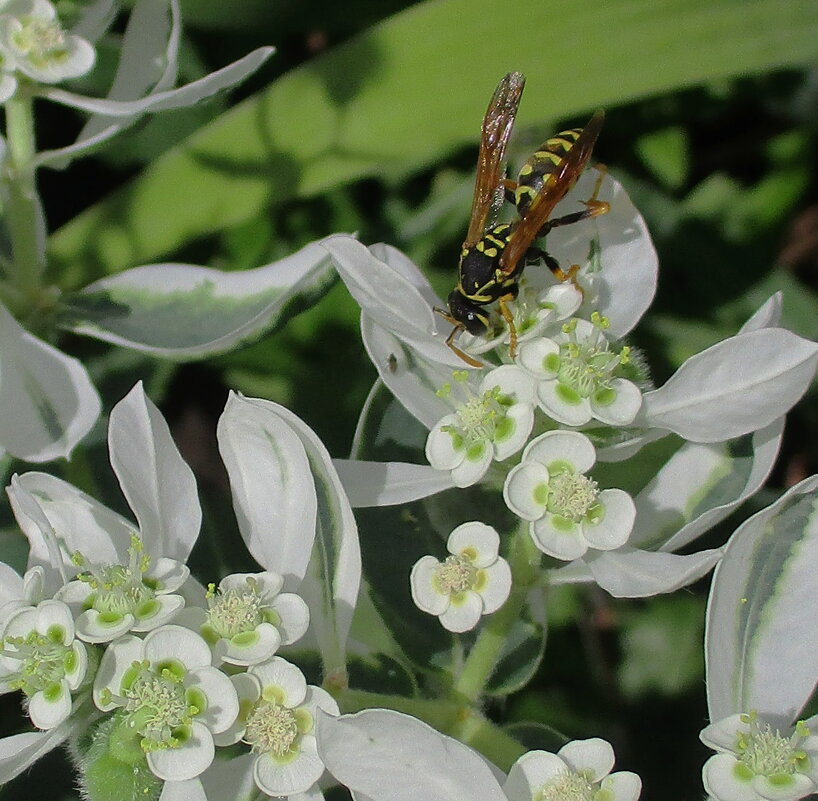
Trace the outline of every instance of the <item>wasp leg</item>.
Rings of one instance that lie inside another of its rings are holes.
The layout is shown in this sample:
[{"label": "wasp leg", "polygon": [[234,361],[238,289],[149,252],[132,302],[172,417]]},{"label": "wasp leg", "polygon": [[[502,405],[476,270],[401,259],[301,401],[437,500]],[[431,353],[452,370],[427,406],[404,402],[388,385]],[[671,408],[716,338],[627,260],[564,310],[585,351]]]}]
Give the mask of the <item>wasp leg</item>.
[{"label": "wasp leg", "polygon": [[555,277],[561,282],[566,282],[570,281],[580,292],[584,297],[584,292],[582,288],[576,281],[576,276],[580,269],[579,264],[573,264],[567,271],[563,270],[558,261],[543,249],[538,247],[530,247],[526,255],[526,262],[542,260]]},{"label": "wasp leg", "polygon": [[515,294],[509,293],[499,298],[499,309],[508,327],[510,337],[509,354],[512,359],[516,357],[517,343],[517,333],[512,314],[508,306],[508,302],[515,299]]},{"label": "wasp leg", "polygon": [[502,185],[504,192],[504,196],[506,201],[516,205],[516,191],[518,186],[517,182],[507,178],[502,180]]},{"label": "wasp leg", "polygon": [[464,329],[464,325],[457,324],[452,330],[446,341],[446,345],[460,358],[465,362],[470,365],[477,368],[481,368],[485,366],[484,364],[476,360],[457,347],[454,343],[454,338],[459,331]]},{"label": "wasp leg", "polygon": [[603,179],[607,173],[607,168],[603,165],[599,164],[595,166],[599,173],[595,183],[593,192],[590,198],[582,203],[586,206],[584,210],[549,220],[542,227],[537,234],[537,238],[543,237],[554,228],[575,223],[607,213],[610,209],[609,202],[597,200]]}]

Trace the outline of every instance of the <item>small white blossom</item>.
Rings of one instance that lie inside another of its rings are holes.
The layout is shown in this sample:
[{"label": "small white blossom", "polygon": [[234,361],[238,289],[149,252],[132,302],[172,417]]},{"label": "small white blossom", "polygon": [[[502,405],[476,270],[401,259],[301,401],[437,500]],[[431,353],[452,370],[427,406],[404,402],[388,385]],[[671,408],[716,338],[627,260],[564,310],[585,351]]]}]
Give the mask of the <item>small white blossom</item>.
[{"label": "small white blossom", "polygon": [[524,451],[521,463],[509,472],[502,493],[508,507],[521,518],[531,522],[530,533],[540,551],[556,558],[569,561],[582,557],[588,549],[613,550],[626,544],[635,520],[635,504],[627,493],[618,489],[599,489],[595,481],[584,474],[595,464],[596,454],[592,443],[584,434],[571,431],[551,431],[531,441]]},{"label": "small white blossom", "polygon": [[210,585],[207,595],[208,609],[188,607],[177,621],[197,629],[212,646],[216,658],[231,664],[246,666],[262,662],[273,656],[280,646],[292,644],[303,636],[309,626],[309,608],[301,597],[292,593],[280,593],[285,580],[277,573],[267,571],[254,574],[235,574],[225,577],[217,587]]},{"label": "small white blossom", "polygon": [[94,684],[94,703],[105,713],[120,707],[124,714],[123,725],[140,737],[139,742],[152,772],[164,781],[184,781],[199,776],[211,763],[215,754],[214,735],[224,732],[234,723],[239,712],[238,697],[232,681],[223,673],[211,665],[211,652],[207,643],[196,633],[177,625],[167,625],[154,630],[142,640],[132,635],[125,635],[110,644],[103,655]]},{"label": "small white blossom", "polygon": [[[478,392],[456,408],[455,413],[444,416],[430,431],[426,445],[426,456],[433,468],[450,471],[456,487],[467,487],[479,481],[486,473],[493,460],[502,461],[515,453],[523,447],[533,427],[534,415],[534,384],[523,370],[513,365],[504,365],[489,372],[480,383]],[[455,378],[460,379],[465,373],[455,373]]]},{"label": "small white blossom", "polygon": [[538,380],[537,391],[540,408],[551,418],[566,425],[579,426],[595,419],[612,426],[625,425],[633,421],[642,404],[642,392],[633,382],[622,377],[623,367],[630,362],[630,349],[613,350],[604,332],[608,322],[596,312],[591,315],[591,322],[576,318],[565,324],[561,333],[551,338],[541,338],[521,345],[517,362]]},{"label": "small white blossom", "polygon": [[83,75],[91,69],[95,60],[95,50],[91,44],[79,36],[65,32],[58,19],[54,6],[47,0],[11,0],[2,9],[4,13],[0,14],[0,51],[3,57],[3,70],[7,72],[14,70],[36,81],[51,84]]},{"label": "small white blossom", "polygon": [[145,553],[143,542],[133,533],[128,551],[129,559],[128,564],[98,565],[88,561],[83,554],[76,553],[73,558],[74,563],[85,570],[58,592],[56,597],[75,609],[77,634],[83,640],[93,643],[109,642],[130,631],[143,632],[149,631],[169,622],[184,605],[184,597],[173,592],[184,584],[190,573],[189,568],[179,561],[164,557],[153,560]]},{"label": "small white blossom", "polygon": [[703,781],[706,791],[717,801],[794,801],[815,792],[818,787],[818,736],[814,735],[803,721],[799,721],[791,734],[783,734],[752,712],[748,714],[735,714],[708,726],[700,734],[701,740],[709,747],[719,752],[707,760],[703,768]]},{"label": "small white blossom", "polygon": [[46,600],[33,607],[19,607],[10,614],[3,629],[2,649],[0,653],[0,692],[22,691],[27,699],[28,713],[34,725],[41,729],[53,729],[68,718],[72,708],[72,692],[79,689],[85,679],[88,663],[88,656],[85,646],[75,638],[74,621],[70,610],[63,602]]},{"label": "small white blossom", "polygon": [[637,801],[641,791],[641,780],[637,774],[627,771],[611,773],[614,763],[614,751],[608,742],[598,738],[569,742],[555,754],[543,751],[531,751],[519,758],[510,771],[503,788],[510,801]]},{"label": "small white blossom", "polygon": [[324,772],[324,765],[318,753],[315,734],[315,713],[319,708],[332,715],[339,715],[339,709],[334,699],[322,688],[306,684],[306,679],[298,668],[277,655],[264,663],[252,666],[247,673],[234,677],[241,704],[241,711],[235,725],[217,740],[222,745],[241,740],[250,745],[256,757],[253,767],[254,781],[262,791],[272,796],[291,796],[309,791]]},{"label": "small white blossom", "polygon": [[463,632],[474,628],[481,616],[497,611],[508,598],[512,584],[511,572],[507,561],[499,555],[500,538],[494,528],[479,522],[467,522],[453,530],[446,543],[450,556],[442,563],[432,556],[424,556],[413,567],[410,580],[413,600],[420,609],[439,617],[441,624],[450,631]]}]

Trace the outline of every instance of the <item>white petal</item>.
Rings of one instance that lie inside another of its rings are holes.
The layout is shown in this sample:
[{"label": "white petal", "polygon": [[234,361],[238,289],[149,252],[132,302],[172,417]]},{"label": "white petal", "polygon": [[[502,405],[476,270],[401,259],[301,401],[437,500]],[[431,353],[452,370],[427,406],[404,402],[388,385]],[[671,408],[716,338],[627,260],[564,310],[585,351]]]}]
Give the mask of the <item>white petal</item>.
[{"label": "white petal", "polygon": [[500,366],[491,370],[481,381],[478,394],[481,395],[495,387],[499,388],[501,396],[510,396],[515,403],[535,404],[535,383],[529,375],[520,367],[508,364]]},{"label": "white petal", "polygon": [[206,794],[199,778],[182,781],[167,781],[165,782],[160,795],[158,801],[208,801]]},{"label": "white petal", "polygon": [[453,481],[457,487],[465,488],[476,483],[484,476],[492,462],[494,454],[494,448],[487,443],[480,443],[479,447],[475,446],[469,450],[469,454],[459,465],[452,469],[451,474]]},{"label": "white petal", "polygon": [[581,557],[585,554],[588,548],[587,542],[582,535],[580,526],[575,524],[572,530],[566,532],[563,528],[554,525],[554,516],[549,512],[541,519],[531,523],[531,535],[538,548],[546,554],[565,561],[572,561]]},{"label": "white petal", "polygon": [[473,566],[481,568],[490,565],[497,559],[499,553],[500,537],[494,527],[475,521],[462,524],[454,529],[449,536],[447,542],[447,548],[451,554],[459,555],[468,550],[468,557]]},{"label": "white petal", "polygon": [[484,570],[487,576],[487,583],[478,591],[483,601],[483,614],[490,614],[498,610],[505,602],[509,596],[512,585],[512,577],[510,567],[507,561],[500,556],[495,562]]},{"label": "white petal", "polygon": [[[753,778],[752,783],[753,788],[760,797],[769,801],[797,801],[815,790],[816,784],[808,777],[798,772],[787,776],[785,784],[777,780],[774,784],[767,776],[757,776]],[[775,777],[779,779],[784,777]]]},{"label": "white petal", "polygon": [[722,753],[711,756],[703,766],[702,777],[705,789],[716,801],[758,801],[758,797],[753,787],[752,780],[739,778],[734,771],[738,763],[735,757],[729,754]]},{"label": "white petal", "polygon": [[337,702],[327,691],[320,687],[308,685],[306,698],[300,708],[309,712],[315,719],[316,710],[320,709],[331,715],[339,715],[340,711]]},{"label": "white petal", "polygon": [[94,609],[88,609],[77,618],[76,625],[77,637],[89,643],[99,643],[110,642],[127,633],[132,627],[135,619],[129,614],[116,616],[111,613],[103,614]]},{"label": "white petal", "polygon": [[579,473],[585,473],[592,467],[596,460],[595,449],[589,438],[580,432],[566,431],[553,431],[543,434],[531,441],[523,453],[523,461],[535,461],[545,465],[550,468],[566,464]]},{"label": "white petal", "polygon": [[555,754],[544,751],[530,751],[519,758],[513,765],[503,786],[504,790],[511,801],[531,801],[537,791],[544,785],[560,774],[568,770],[568,766]]},{"label": "white petal", "polygon": [[559,367],[559,345],[551,339],[543,338],[533,341],[522,343],[519,350],[518,363],[536,378],[550,380],[556,377]]},{"label": "white petal", "polygon": [[260,789],[271,796],[285,796],[306,791],[319,779],[324,771],[324,765],[317,753],[315,738],[307,735],[299,742],[299,754],[293,761],[286,764],[278,764],[267,754],[262,754],[256,761],[254,767],[254,776]]},{"label": "white petal", "polygon": [[257,677],[263,689],[267,687],[276,687],[283,691],[284,698],[283,705],[289,708],[294,708],[300,705],[306,696],[307,684],[302,672],[294,665],[277,656],[261,665],[255,665],[249,669],[249,672]]},{"label": "white petal", "polygon": [[601,518],[596,522],[583,521],[582,526],[583,535],[590,546],[599,550],[613,550],[625,544],[633,527],[636,515],[636,509],[633,501],[629,494],[620,489],[608,489],[601,491],[597,499],[603,510]]},{"label": "white petal", "polygon": [[448,431],[443,431],[442,427],[456,424],[457,420],[456,415],[447,415],[439,421],[437,425],[431,429],[425,447],[425,453],[430,465],[436,469],[445,470],[451,470],[461,463],[466,455],[463,447],[456,447],[452,434]]},{"label": "white petal", "polygon": [[148,764],[152,772],[158,777],[166,781],[183,781],[195,778],[210,766],[215,755],[215,747],[211,733],[206,726],[194,720],[191,725],[191,735],[180,747],[160,749],[148,752],[147,757]]},{"label": "white petal", "polygon": [[66,670],[65,677],[71,691],[76,690],[83,683],[88,667],[88,654],[84,644],[75,639],[71,647],[74,653],[75,659],[75,665],[73,670]]},{"label": "white petal", "polygon": [[260,663],[273,656],[281,644],[281,635],[276,627],[268,623],[262,623],[252,632],[243,633],[232,639],[223,638],[218,641],[214,649],[217,656],[226,663],[242,666],[247,666]]},{"label": "white petal", "polygon": [[25,600],[24,591],[24,580],[13,568],[3,562],[0,562],[0,608],[7,603],[12,601],[19,602]]},{"label": "white petal", "polygon": [[558,751],[558,756],[562,759],[576,772],[583,772],[591,783],[596,783],[609,774],[614,765],[615,759],[613,748],[608,742],[600,738],[591,738],[589,739],[571,741]]},{"label": "white petal", "polygon": [[145,614],[146,610],[144,606],[136,611],[143,613],[136,616],[132,630],[138,632],[146,632],[168,623],[176,617],[185,604],[184,597],[172,593],[171,595],[159,595],[155,597],[147,608],[150,614]]},{"label": "white petal", "polygon": [[509,471],[503,490],[503,497],[509,509],[524,520],[533,521],[543,516],[547,499],[547,487],[550,475],[545,465],[532,461],[525,461]]},{"label": "white petal", "polygon": [[288,645],[297,641],[306,633],[310,620],[309,609],[305,601],[298,595],[291,593],[282,593],[272,602],[271,607],[279,616],[280,621],[276,626],[281,636],[283,645]]},{"label": "white petal", "polygon": [[146,575],[156,583],[156,591],[163,594],[175,592],[186,582],[190,574],[190,570],[183,562],[165,557],[162,557],[154,560]]},{"label": "white petal", "polygon": [[252,707],[261,696],[261,685],[257,678],[251,674],[246,672],[234,675],[230,677],[237,695],[239,706],[239,713],[233,724],[221,732],[214,734],[214,742],[218,747],[235,744],[244,736],[247,719]]},{"label": "white petal", "polygon": [[551,419],[566,425],[575,426],[583,425],[592,419],[592,414],[590,402],[587,398],[579,398],[569,401],[564,398],[561,386],[556,380],[545,380],[538,385],[537,393],[540,407]]},{"label": "white petal", "polygon": [[28,732],[0,738],[0,784],[6,783],[17,776],[29,767],[38,759],[62,743],[71,733],[71,727],[69,723],[47,732]]},{"label": "white petal", "polygon": [[549,287],[541,293],[538,299],[541,304],[552,306],[555,312],[557,320],[562,320],[573,315],[582,304],[583,296],[579,288],[570,281],[559,283]]},{"label": "white petal", "polygon": [[434,578],[435,573],[441,562],[432,556],[427,555],[418,560],[413,567],[410,576],[410,584],[413,601],[422,611],[435,615],[441,615],[449,605],[449,596],[442,593],[438,590]]},{"label": "white petal", "polygon": [[42,602],[36,607],[37,613],[37,630],[40,634],[47,635],[52,627],[59,628],[62,632],[62,644],[67,645],[74,639],[74,621],[69,607],[64,603],[58,600],[47,600]]},{"label": "white petal", "polygon": [[521,449],[526,442],[532,430],[534,421],[534,407],[526,403],[519,403],[511,406],[506,412],[502,436],[496,435],[494,441],[494,458],[499,461],[503,461]]},{"label": "white petal", "polygon": [[602,422],[612,426],[626,425],[632,422],[641,407],[642,401],[642,393],[636,385],[629,381],[620,378],[611,381],[611,388],[614,393],[613,399],[609,403],[601,404],[595,396],[590,399],[593,416]]},{"label": "white petal", "polygon": [[475,627],[483,612],[483,601],[477,593],[468,590],[458,597],[459,603],[450,603],[448,608],[439,617],[441,624],[449,631],[460,633],[470,630]]},{"label": "white petal", "polygon": [[628,771],[620,771],[611,774],[604,779],[601,784],[601,789],[605,790],[611,793],[612,797],[612,801],[637,801],[641,792],[642,785],[641,778],[635,773]]},{"label": "white petal", "polygon": [[210,648],[204,639],[199,635],[181,626],[173,624],[164,626],[154,630],[148,634],[144,641],[144,658],[153,664],[170,659],[178,660],[189,670],[199,667],[211,665],[212,657]]},{"label": "white petal", "polygon": [[263,597],[268,597],[270,600],[280,592],[284,583],[283,577],[277,573],[269,571],[265,571],[258,573],[239,573],[228,575],[219,582],[219,588],[223,593],[230,589],[237,589],[243,591],[248,588],[248,579],[253,581],[257,586],[259,594]]},{"label": "white petal", "polygon": [[742,720],[744,714],[737,713],[710,724],[701,731],[699,737],[703,743],[714,750],[735,752],[737,745],[738,735],[750,733],[750,725]]},{"label": "white petal", "polygon": [[204,694],[207,700],[207,707],[197,715],[195,719],[208,727],[211,732],[219,733],[224,731],[235,722],[239,712],[239,704],[236,689],[228,676],[216,668],[204,666],[190,671],[184,676],[184,687],[189,688],[196,688]]},{"label": "white petal", "polygon": [[94,681],[93,696],[96,706],[104,712],[114,709],[118,704],[114,701],[104,705],[100,698],[101,690],[106,689],[116,695],[121,694],[123,677],[134,661],[142,660],[143,641],[132,635],[125,635],[110,644],[103,653]]},{"label": "white petal", "polygon": [[59,689],[47,695],[44,691],[37,692],[30,697],[28,711],[30,717],[35,726],[45,730],[54,728],[67,719],[71,712],[72,700],[67,681],[63,680],[59,684]]}]

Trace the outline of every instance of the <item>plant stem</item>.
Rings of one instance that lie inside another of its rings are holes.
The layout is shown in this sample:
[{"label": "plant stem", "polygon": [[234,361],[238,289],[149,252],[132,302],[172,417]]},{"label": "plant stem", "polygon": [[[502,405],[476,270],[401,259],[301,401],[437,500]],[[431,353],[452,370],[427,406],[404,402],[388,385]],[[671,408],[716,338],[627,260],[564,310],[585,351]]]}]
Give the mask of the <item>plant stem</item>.
[{"label": "plant stem", "polygon": [[8,151],[3,179],[7,185],[7,218],[12,247],[13,259],[8,268],[10,280],[17,289],[34,299],[39,291],[45,268],[45,258],[39,243],[40,213],[35,181],[34,159],[36,152],[32,97],[22,83],[17,92],[5,105]]},{"label": "plant stem", "polygon": [[504,605],[490,617],[478,636],[476,641],[453,688],[454,697],[471,704],[477,702],[496,666],[504,644],[514,624],[519,618],[529,590],[537,578],[540,555],[527,532],[527,524],[523,524],[513,538],[509,558],[512,575],[512,590]]}]

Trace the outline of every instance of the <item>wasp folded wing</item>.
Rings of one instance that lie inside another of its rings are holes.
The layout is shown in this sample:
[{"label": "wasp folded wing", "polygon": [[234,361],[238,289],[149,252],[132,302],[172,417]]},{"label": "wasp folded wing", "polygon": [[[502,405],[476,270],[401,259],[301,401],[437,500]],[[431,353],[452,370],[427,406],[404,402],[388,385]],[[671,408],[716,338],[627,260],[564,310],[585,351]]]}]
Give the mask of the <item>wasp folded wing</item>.
[{"label": "wasp folded wing", "polygon": [[534,240],[541,236],[540,232],[556,206],[564,197],[574,184],[589,162],[594,146],[604,122],[604,112],[599,110],[593,116],[556,169],[548,177],[538,195],[531,201],[522,217],[516,224],[500,260],[499,266],[504,274],[508,275],[512,274]]},{"label": "wasp folded wing", "polygon": [[490,216],[502,200],[501,184],[504,178],[505,154],[525,82],[524,76],[518,72],[512,72],[505,75],[496,88],[488,107],[483,122],[469,229],[462,247],[467,248],[474,246],[484,233]]}]

